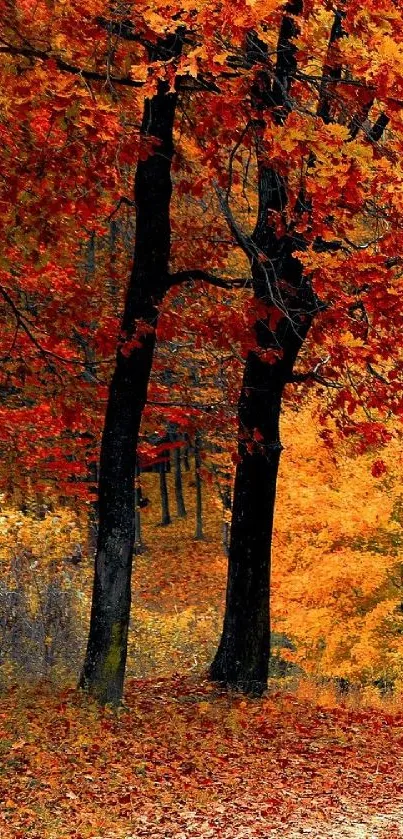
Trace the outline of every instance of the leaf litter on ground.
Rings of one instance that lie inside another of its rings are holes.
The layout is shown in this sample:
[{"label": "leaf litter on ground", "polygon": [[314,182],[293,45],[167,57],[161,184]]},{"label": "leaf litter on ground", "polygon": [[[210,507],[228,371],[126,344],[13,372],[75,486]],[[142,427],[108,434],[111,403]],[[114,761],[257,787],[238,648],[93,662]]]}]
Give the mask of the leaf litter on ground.
[{"label": "leaf litter on ground", "polygon": [[169,678],[129,681],[122,710],[100,709],[84,695],[71,689],[53,692],[48,684],[29,689],[13,688],[2,696],[0,713],[1,735],[0,797],[4,803],[0,817],[0,839],[163,839],[214,839],[268,839],[272,837],[378,837],[386,839],[402,836],[403,812],[403,714],[386,710],[322,706],[277,690],[258,700],[225,692],[200,677],[177,675]]}]

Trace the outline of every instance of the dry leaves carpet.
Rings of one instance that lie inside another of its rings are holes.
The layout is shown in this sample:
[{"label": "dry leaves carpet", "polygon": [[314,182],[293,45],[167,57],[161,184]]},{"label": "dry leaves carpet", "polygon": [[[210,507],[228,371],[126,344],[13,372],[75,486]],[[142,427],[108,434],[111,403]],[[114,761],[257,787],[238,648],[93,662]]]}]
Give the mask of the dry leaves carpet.
[{"label": "dry leaves carpet", "polygon": [[0,839],[138,839],[142,837],[176,839],[224,837],[228,839],[304,836],[372,836],[386,839],[403,836],[396,814],[403,805],[403,713],[315,705],[279,691],[260,701],[218,692],[211,684],[192,676],[176,676],[160,680],[131,681],[127,691],[127,706],[117,714],[97,709],[87,698],[68,689],[53,695],[48,687],[11,690],[1,703],[1,797],[4,802],[0,819]]}]

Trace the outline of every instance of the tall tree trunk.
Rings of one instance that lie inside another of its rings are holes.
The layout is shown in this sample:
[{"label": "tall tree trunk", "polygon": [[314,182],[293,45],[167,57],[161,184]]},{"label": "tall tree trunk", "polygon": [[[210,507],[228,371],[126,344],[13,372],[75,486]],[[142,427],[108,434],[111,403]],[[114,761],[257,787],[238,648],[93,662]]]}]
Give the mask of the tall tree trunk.
[{"label": "tall tree trunk", "polygon": [[283,393],[286,383],[292,381],[294,364],[308,333],[318,303],[307,280],[303,276],[301,263],[292,256],[293,241],[286,242],[283,266],[280,277],[284,272],[294,289],[292,316],[283,316],[275,328],[270,329],[270,320],[256,322],[257,345],[263,350],[272,350],[278,357],[270,362],[263,360],[258,350],[248,353],[238,408],[239,426],[238,449],[239,460],[236,471],[233,500],[225,618],[220,644],[210,670],[211,678],[248,693],[261,694],[267,685],[270,650],[270,604],[269,600],[271,551],[277,475],[281,451],[279,424]]},{"label": "tall tree trunk", "polygon": [[182,518],[187,516],[183,492],[183,487],[181,465],[181,451],[179,447],[174,449],[174,472],[175,492],[177,511],[177,515]]},{"label": "tall tree trunk", "polygon": [[[270,109],[273,121],[283,124],[292,104],[288,94],[296,67],[294,38],[298,33],[295,17],[302,11],[302,0],[288,0],[280,27],[277,48],[277,61],[273,81],[270,73],[259,69],[251,89],[251,99],[255,114],[255,143],[258,173],[258,208],[255,228],[251,236],[239,234],[226,201],[221,202],[235,238],[250,260],[254,296],[268,306],[268,318],[256,320],[255,327],[257,349],[248,353],[238,408],[239,425],[238,448],[239,460],[235,479],[230,544],[225,618],[221,640],[210,670],[212,678],[247,693],[261,694],[267,685],[270,650],[270,563],[277,475],[281,450],[279,422],[283,392],[286,382],[292,380],[294,364],[310,327],[317,304],[308,279],[304,278],[301,264],[292,252],[304,248],[303,238],[294,233],[285,216],[288,198],[286,178],[268,165],[264,147],[265,112]],[[267,47],[252,31],[247,38],[246,48],[250,62],[260,64]],[[273,216],[282,217],[286,233],[280,237],[273,225]]]},{"label": "tall tree trunk", "polygon": [[200,433],[197,429],[195,433],[194,446],[195,480],[196,488],[196,521],[195,540],[204,540],[203,526],[202,503],[202,491],[201,466],[202,462],[201,457],[201,437]]},{"label": "tall tree trunk", "polygon": [[177,95],[169,92],[166,82],[160,82],[157,95],[145,101],[141,132],[141,139],[148,151],[151,137],[158,141],[156,153],[141,156],[137,165],[135,181],[136,233],[133,268],[127,293],[122,323],[122,334],[110,387],[101,448],[99,484],[99,528],[88,644],[80,684],[102,703],[120,704],[122,694],[126,659],[131,597],[131,578],[135,525],[134,479],[138,434],[152,365],[159,304],[167,288],[170,247],[170,228],[169,209],[172,189],[171,178],[171,165],[173,153],[172,135]]},{"label": "tall tree trunk", "polygon": [[183,463],[185,471],[188,472],[190,471],[189,452],[189,439],[187,434],[186,436],[186,440],[185,445],[183,451]]},{"label": "tall tree trunk", "polygon": [[[161,526],[166,526],[171,524],[171,519],[169,507],[169,499],[167,482],[166,477],[166,473],[167,471],[165,462],[160,464],[160,486],[161,508]],[[169,452],[165,452],[162,454],[169,456]]]},{"label": "tall tree trunk", "polygon": [[[263,363],[255,353],[250,352],[246,364],[239,404],[240,437],[238,446],[239,460],[236,471],[229,552],[228,581],[224,625],[220,645],[211,668],[211,677],[248,693],[260,694],[267,685],[270,636],[269,595],[270,561],[277,474],[281,450],[279,423],[281,400],[284,383],[279,364],[271,365]],[[257,428],[259,440],[253,439]]]}]

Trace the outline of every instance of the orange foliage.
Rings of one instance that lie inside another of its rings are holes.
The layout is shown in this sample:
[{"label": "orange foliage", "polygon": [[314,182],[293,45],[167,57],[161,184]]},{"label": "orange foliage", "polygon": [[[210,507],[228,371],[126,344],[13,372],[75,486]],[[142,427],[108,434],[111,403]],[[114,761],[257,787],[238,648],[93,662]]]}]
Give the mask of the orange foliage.
[{"label": "orange foliage", "polygon": [[403,599],[403,568],[400,555],[403,542],[401,480],[403,466],[399,440],[392,440],[382,452],[384,468],[379,476],[372,475],[373,453],[349,456],[348,447],[338,446],[336,453],[328,450],[313,427],[309,408],[300,413],[288,413],[284,419],[284,432],[287,448],[282,460],[277,512],[273,579],[275,626],[295,639],[297,651],[289,656],[311,673],[368,682],[372,680],[400,683],[403,676],[403,613],[401,607]]},{"label": "orange foliage", "polygon": [[[382,451],[356,455],[348,442],[332,450],[323,442],[310,404],[296,411],[285,410],[282,433],[286,451],[282,455],[273,552],[272,599],[274,633],[289,637],[296,650],[274,646],[275,655],[291,660],[309,674],[322,679],[345,678],[370,690],[374,682],[395,687],[398,695],[403,690],[402,603],[403,599],[401,554],[402,536],[401,457],[398,440],[392,440]],[[183,473],[187,519],[175,517],[173,473],[167,475],[173,525],[161,529],[158,476],[142,474],[143,493],[151,502],[141,510],[142,538],[148,550],[135,558],[131,640],[129,645],[128,672],[132,675],[169,675],[184,668],[196,671],[207,666],[213,654],[221,626],[225,592],[226,561],[222,546],[223,527],[229,516],[217,489],[226,485],[222,477],[233,473],[230,454],[207,452],[203,465],[203,513],[205,541],[195,542],[195,492],[193,471]],[[70,592],[76,623],[76,649],[69,654],[73,672],[80,668],[91,592],[92,560],[87,551],[87,519],[66,509],[48,513],[44,520],[7,507],[0,516],[3,544],[0,550],[3,583],[12,590],[22,586],[33,614],[40,617],[49,584]],[[48,619],[43,635],[54,651],[56,674],[60,642],[57,625]],[[384,468],[378,477],[371,474],[374,460],[382,460]],[[18,675],[4,661],[0,669],[3,680],[9,674]],[[74,566],[69,559],[80,548],[83,560]],[[212,437],[225,445],[225,437]]]}]

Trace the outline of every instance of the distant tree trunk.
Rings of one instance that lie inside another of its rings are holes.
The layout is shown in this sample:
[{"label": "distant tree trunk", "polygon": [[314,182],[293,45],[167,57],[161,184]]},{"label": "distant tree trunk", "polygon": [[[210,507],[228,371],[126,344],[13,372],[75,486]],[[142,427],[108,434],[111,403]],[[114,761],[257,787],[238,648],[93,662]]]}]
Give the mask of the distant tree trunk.
[{"label": "distant tree trunk", "polygon": [[116,306],[119,284],[116,270],[117,256],[117,247],[116,247],[118,232],[118,225],[116,219],[111,219],[109,226],[109,271],[108,284],[110,293]]},{"label": "distant tree trunk", "polygon": [[196,429],[194,441],[194,452],[195,474],[196,496],[196,521],[195,540],[204,540],[203,526],[202,503],[202,491],[201,466],[202,462],[201,457],[201,437],[200,432]]},{"label": "distant tree trunk", "polygon": [[[172,136],[177,94],[168,92],[168,84],[160,81],[157,94],[145,101],[141,132],[141,138],[148,150],[149,137],[158,138],[158,153],[145,155],[138,161],[135,179],[136,233],[133,267],[128,288],[122,322],[122,341],[117,353],[115,370],[111,381],[101,447],[99,485],[99,527],[88,644],[80,684],[102,703],[120,704],[122,696],[126,659],[131,597],[131,575],[135,528],[134,477],[139,428],[146,399],[155,343],[155,332],[158,316],[158,305],[167,289],[170,248],[170,228],[169,209],[172,189],[171,168],[173,153]],[[180,39],[175,34],[164,41],[175,52],[180,52]],[[142,343],[130,346],[132,336]]]},{"label": "distant tree trunk", "polygon": [[88,518],[88,552],[92,557],[96,549],[98,532],[98,523],[97,506],[95,502],[90,503]]},{"label": "distant tree trunk", "polygon": [[[229,514],[231,510],[231,489],[229,483],[224,489],[222,496],[223,504],[224,515]],[[229,522],[225,518],[223,525],[223,543],[224,551],[228,557],[229,552],[230,536],[230,526]],[[225,475],[226,478],[229,482],[229,475]]]},{"label": "distant tree trunk", "polygon": [[[171,520],[169,506],[169,499],[167,482],[166,477],[166,466],[165,462],[160,465],[160,486],[161,508],[161,526],[166,526],[171,524]],[[162,454],[169,456],[169,452],[165,452]]]},{"label": "distant tree trunk", "polygon": [[141,525],[141,501],[142,495],[140,481],[140,469],[137,461],[135,469],[135,532],[134,553],[139,556],[144,550],[144,545],[142,540]]},{"label": "distant tree trunk", "polygon": [[189,451],[188,436],[186,435],[187,442],[186,443],[183,450],[183,462],[185,471],[190,472]]},{"label": "distant tree trunk", "polygon": [[[98,502],[97,499],[90,501],[88,520],[88,549],[91,556],[93,555],[96,549],[98,533]],[[92,461],[89,465],[89,470],[88,479],[90,483],[90,489],[92,493],[96,493],[98,478],[98,465],[96,461]]]},{"label": "distant tree trunk", "polygon": [[179,447],[174,449],[174,471],[175,491],[177,511],[177,515],[182,518],[187,516],[183,493],[183,489],[181,465],[181,451]]}]

